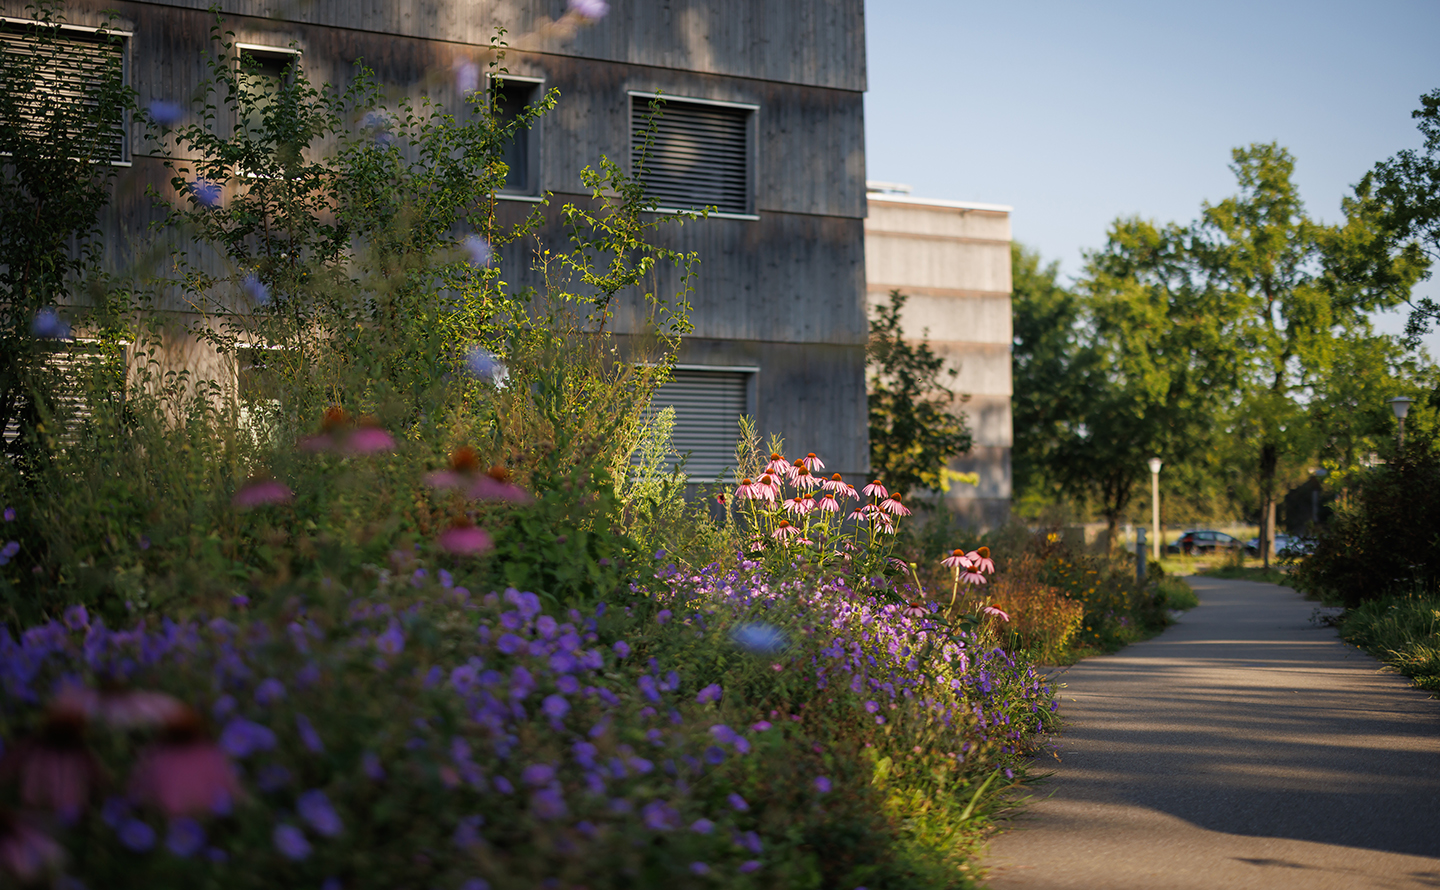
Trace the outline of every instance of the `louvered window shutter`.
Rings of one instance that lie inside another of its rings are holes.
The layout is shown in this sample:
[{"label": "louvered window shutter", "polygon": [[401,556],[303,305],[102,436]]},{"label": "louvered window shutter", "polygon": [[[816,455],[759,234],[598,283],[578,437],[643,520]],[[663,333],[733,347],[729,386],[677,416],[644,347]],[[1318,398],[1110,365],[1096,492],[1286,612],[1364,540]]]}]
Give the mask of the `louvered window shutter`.
[{"label": "louvered window shutter", "polygon": [[644,168],[642,176],[647,195],[663,209],[700,209],[711,205],[723,213],[746,214],[750,212],[749,159],[748,134],[750,109],[665,99],[656,120],[656,129],[648,154],[644,154],[650,115],[650,98],[632,95],[632,169]]},{"label": "louvered window shutter", "polygon": [[[94,342],[73,341],[57,345],[41,357],[34,381],[49,393],[53,420],[61,426],[55,439],[68,446],[76,441],[78,430],[90,420],[96,407],[89,399],[100,398],[122,402],[125,396],[125,375],[123,363],[117,356],[111,355]],[[18,420],[12,416],[10,424],[0,435],[8,446],[19,434]],[[21,395],[22,404],[28,397]]]},{"label": "louvered window shutter", "polygon": [[0,29],[0,41],[3,45],[5,68],[36,66],[38,78],[35,92],[18,102],[18,127],[23,135],[46,143],[59,139],[74,145],[90,142],[94,149],[93,157],[119,164],[127,160],[123,120],[115,120],[111,126],[98,132],[81,126],[74,116],[81,108],[92,111],[99,105],[98,89],[117,68],[123,74],[123,38],[57,27],[43,41],[20,29],[24,27],[6,22]]},{"label": "louvered window shutter", "polygon": [[748,373],[743,371],[711,371],[680,369],[675,371],[671,380],[659,388],[652,400],[650,409],[653,414],[668,406],[674,406],[675,417],[672,435],[674,450],[681,455],[688,455],[684,473],[697,483],[713,481],[725,470],[734,466],[734,450],[739,431],[738,422],[746,412]]}]

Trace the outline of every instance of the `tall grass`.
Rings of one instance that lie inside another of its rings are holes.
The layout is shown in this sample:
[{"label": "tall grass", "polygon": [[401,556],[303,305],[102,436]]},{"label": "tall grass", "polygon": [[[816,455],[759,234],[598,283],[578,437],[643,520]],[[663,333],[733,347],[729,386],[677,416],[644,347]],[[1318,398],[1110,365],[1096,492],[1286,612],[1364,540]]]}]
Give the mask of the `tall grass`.
[{"label": "tall grass", "polygon": [[1416,686],[1440,696],[1440,592],[1417,593],[1388,597],[1363,603],[1347,612],[1341,619],[1339,627],[1342,637],[1366,650],[1414,681]]}]

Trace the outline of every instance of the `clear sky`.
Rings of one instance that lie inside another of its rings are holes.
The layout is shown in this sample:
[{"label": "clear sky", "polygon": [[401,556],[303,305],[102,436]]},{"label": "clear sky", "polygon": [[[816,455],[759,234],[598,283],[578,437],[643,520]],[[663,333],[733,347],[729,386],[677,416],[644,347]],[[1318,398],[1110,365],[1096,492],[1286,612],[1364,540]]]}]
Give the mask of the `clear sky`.
[{"label": "clear sky", "polygon": [[[1421,94],[1440,86],[1440,0],[1158,2],[866,0],[869,90],[865,99],[868,179],[910,184],[917,196],[1011,205],[1014,236],[1075,276],[1082,266],[1082,250],[1101,246],[1109,222],[1122,214],[1183,223],[1196,219],[1202,202],[1221,200],[1235,191],[1229,151],[1248,143],[1276,141],[1296,155],[1296,180],[1312,217],[1339,222],[1341,197],[1375,162],[1423,142],[1410,116]],[[1439,270],[1422,292],[1440,300]],[[1383,330],[1401,330],[1402,315],[1379,321]],[[1440,357],[1440,333],[1426,340],[1431,355]]]}]

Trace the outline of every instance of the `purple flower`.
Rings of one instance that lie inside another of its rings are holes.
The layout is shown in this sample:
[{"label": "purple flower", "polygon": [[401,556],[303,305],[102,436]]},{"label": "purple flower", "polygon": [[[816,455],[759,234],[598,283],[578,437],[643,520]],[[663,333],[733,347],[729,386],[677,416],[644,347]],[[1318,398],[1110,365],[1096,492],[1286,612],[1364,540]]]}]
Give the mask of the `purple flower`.
[{"label": "purple flower", "polygon": [[404,650],[405,639],[398,623],[392,621],[387,630],[376,638],[376,646],[381,652],[391,656],[400,654]]},{"label": "purple flower", "polygon": [[661,699],[656,682],[653,676],[647,674],[642,676],[638,679],[637,684],[641,692],[647,699],[653,702],[659,702]]},{"label": "purple flower", "polygon": [[754,855],[759,855],[763,849],[763,844],[758,834],[753,831],[747,831],[736,835],[735,839],[738,845],[749,851]]},{"label": "purple flower", "polygon": [[820,776],[816,778],[814,783],[817,790],[821,793],[829,793],[832,789],[832,784],[830,779],[824,776]]},{"label": "purple flower", "polygon": [[207,208],[215,208],[221,203],[222,188],[219,183],[201,177],[190,183],[190,190],[196,202]]},{"label": "purple flower", "polygon": [[255,700],[263,706],[268,706],[284,698],[286,693],[283,685],[278,679],[268,678],[260,683],[255,692]]},{"label": "purple flower", "polygon": [[201,850],[205,843],[205,832],[201,825],[191,818],[178,818],[170,822],[165,846],[175,855],[184,858],[188,858]]},{"label": "purple flower", "polygon": [[510,794],[514,792],[514,786],[505,776],[495,776],[493,780],[494,787],[503,794]]},{"label": "purple flower", "polygon": [[557,786],[536,791],[531,795],[530,804],[531,808],[537,817],[544,819],[554,819],[564,817],[568,811],[563,796]]},{"label": "purple flower", "polygon": [[473,815],[462,818],[457,826],[453,836],[453,840],[457,847],[463,850],[467,850],[478,845],[482,840],[479,830],[484,822],[483,816]]},{"label": "purple flower", "polygon": [[697,861],[690,864],[690,870],[693,874],[700,875],[705,875],[710,873],[711,869],[706,863]]},{"label": "purple flower", "polygon": [[243,289],[255,304],[262,306],[267,305],[270,300],[270,291],[268,286],[252,273],[245,277],[242,284]]},{"label": "purple flower", "polygon": [[866,701],[864,705],[866,711],[872,714],[876,713],[879,709],[878,703],[872,700],[873,701]]},{"label": "purple flower", "polygon": [[752,725],[752,731],[762,732],[772,728],[772,724],[769,721],[761,720]]},{"label": "purple flower", "polygon": [[609,10],[609,4],[604,0],[568,0],[568,9],[577,15],[591,21],[597,21],[605,16]]},{"label": "purple flower", "polygon": [[498,385],[508,377],[508,369],[493,352],[477,346],[469,351],[466,357],[465,364],[466,369],[474,378],[493,384]]},{"label": "purple flower", "polygon": [[541,612],[539,597],[531,592],[521,592],[513,588],[508,588],[505,592],[504,597],[505,601],[515,606],[524,620],[531,620]]},{"label": "purple flower", "polygon": [[128,818],[119,827],[117,833],[122,844],[132,851],[139,852],[145,852],[153,848],[156,840],[156,834],[153,828],[146,823],[137,819]]},{"label": "purple flower", "polygon": [[560,720],[567,714],[570,709],[570,704],[562,695],[552,694],[545,697],[542,708],[546,715],[555,720]]},{"label": "purple flower", "polygon": [[492,258],[493,251],[488,241],[480,236],[472,234],[463,239],[462,245],[468,256],[470,264],[477,267],[487,266]]},{"label": "purple flower", "polygon": [[649,802],[642,810],[642,821],[647,828],[654,831],[670,831],[680,827],[680,819],[679,814],[673,807],[662,801]]},{"label": "purple flower", "polygon": [[153,100],[148,107],[149,117],[155,124],[166,127],[172,126],[183,117],[183,108],[179,103],[163,100]]},{"label": "purple flower", "polygon": [[8,507],[4,509],[3,517],[5,522],[11,522],[15,521],[17,513],[13,507]]},{"label": "purple flower", "polygon": [[739,648],[752,654],[761,655],[775,654],[786,646],[787,640],[783,632],[772,625],[761,623],[749,623],[738,626],[732,631],[731,639]]},{"label": "purple flower", "polygon": [[631,653],[631,648],[624,640],[615,642],[613,649],[621,659],[627,658]]},{"label": "purple flower", "polygon": [[229,722],[221,732],[220,741],[221,748],[232,757],[244,758],[259,751],[271,750],[276,746],[277,740],[274,732],[266,727],[241,717],[236,717]]},{"label": "purple flower", "polygon": [[555,770],[551,765],[543,764],[528,764],[522,772],[522,780],[527,784],[534,786],[546,785],[555,779]]},{"label": "purple flower", "polygon": [[741,864],[738,870],[742,873],[750,873],[759,870],[761,867],[761,863],[757,860],[750,860]]},{"label": "purple flower", "polygon": [[260,769],[256,777],[256,783],[262,792],[272,793],[288,785],[292,777],[290,771],[282,765],[273,763],[266,765]]},{"label": "purple flower", "polygon": [[308,717],[302,714],[296,714],[296,720],[297,730],[304,745],[311,751],[315,753],[323,753],[324,749],[323,742]]},{"label": "purple flower", "polygon": [[702,818],[691,824],[691,831],[702,834],[710,834],[716,825],[710,820]]},{"label": "purple flower", "polygon": [[490,890],[490,884],[485,880],[478,878],[474,878],[466,881],[459,890]]},{"label": "purple flower", "polygon": [[704,757],[707,762],[713,765],[717,765],[723,762],[726,755],[724,750],[717,746],[712,745],[707,748],[704,753]]},{"label": "purple flower", "polygon": [[366,751],[362,756],[361,760],[362,770],[368,778],[374,781],[380,781],[385,779],[386,775],[379,756],[373,752]]},{"label": "purple flower", "polygon": [[38,312],[32,322],[31,329],[33,335],[42,339],[49,339],[64,340],[70,338],[70,325],[59,317],[55,309],[45,308]]},{"label": "purple flower", "polygon": [[236,508],[249,509],[259,506],[291,502],[294,493],[281,482],[268,478],[256,477],[248,480],[233,496],[232,503]]},{"label": "purple flower", "polygon": [[455,84],[457,90],[463,97],[479,89],[479,68],[477,64],[468,60],[457,60],[454,64]]},{"label": "purple flower", "polygon": [[306,859],[312,851],[312,847],[300,829],[292,825],[286,824],[280,824],[274,830],[272,836],[273,843],[280,853],[290,859],[297,861]]},{"label": "purple flower", "polygon": [[701,690],[696,697],[696,701],[701,704],[709,702],[719,701],[722,696],[722,687],[718,684],[710,684]]},{"label": "purple flower", "polygon": [[672,616],[671,610],[665,609],[661,609],[656,615],[657,623],[664,625],[669,621]]},{"label": "purple flower", "polygon": [[745,799],[737,793],[730,793],[727,798],[729,803],[735,811],[745,812],[749,810],[749,806]]},{"label": "purple flower", "polygon": [[721,744],[734,744],[739,737],[732,729],[725,725],[719,724],[711,727],[710,732],[713,737]]},{"label": "purple flower", "polygon": [[297,800],[297,812],[316,832],[327,837],[334,837],[341,833],[343,826],[339,817],[333,806],[323,791],[316,789],[302,793]]}]

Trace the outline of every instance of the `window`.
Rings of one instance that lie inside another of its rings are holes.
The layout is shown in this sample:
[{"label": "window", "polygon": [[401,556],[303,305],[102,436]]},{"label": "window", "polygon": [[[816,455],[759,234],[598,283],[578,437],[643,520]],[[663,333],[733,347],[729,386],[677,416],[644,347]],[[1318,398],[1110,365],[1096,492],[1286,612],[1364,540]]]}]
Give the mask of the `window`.
[{"label": "window", "polygon": [[750,389],[756,368],[705,368],[694,366],[680,366],[675,371],[671,380],[659,388],[652,400],[650,410],[652,416],[668,405],[676,409],[671,441],[678,455],[689,457],[684,467],[686,475],[697,481],[712,481],[728,468],[734,468],[734,450],[739,431],[738,423],[742,415],[749,413]]},{"label": "window", "polygon": [[284,87],[293,81],[300,55],[299,50],[237,44],[240,83],[246,95],[255,98],[249,103],[242,103],[240,108],[241,120],[237,122],[239,128],[254,133],[264,132],[263,117]]},{"label": "window", "polygon": [[[74,444],[81,428],[91,419],[100,400],[121,404],[125,397],[124,343],[109,347],[95,340],[77,339],[72,341],[44,342],[38,361],[30,375],[30,382],[50,397],[43,403],[51,416],[41,416],[41,421],[60,426],[56,441],[66,445]],[[23,393],[1,436],[7,448],[19,436],[19,417],[28,410],[29,395]]]},{"label": "window", "polygon": [[[506,179],[501,193],[520,196],[530,196],[539,194],[539,131],[540,119],[536,119],[527,127],[517,128],[512,138],[503,146],[501,158],[507,166]],[[500,122],[507,124],[515,120],[530,106],[543,97],[543,81],[532,78],[523,78],[507,75],[498,75],[491,80],[492,101]]]},{"label": "window", "polygon": [[[47,27],[16,19],[0,19],[0,81],[12,79],[23,85],[15,109],[20,137],[63,147],[70,157],[108,160],[111,164],[129,164],[122,93],[126,80],[126,33],[73,26]],[[95,127],[96,114],[110,119],[102,126]]]},{"label": "window", "polygon": [[714,206],[721,215],[748,216],[752,213],[751,131],[757,106],[662,97],[648,154],[645,143],[650,127],[652,94],[631,93],[632,143],[632,170],[644,167],[642,175],[647,195],[663,210],[688,210]]}]

